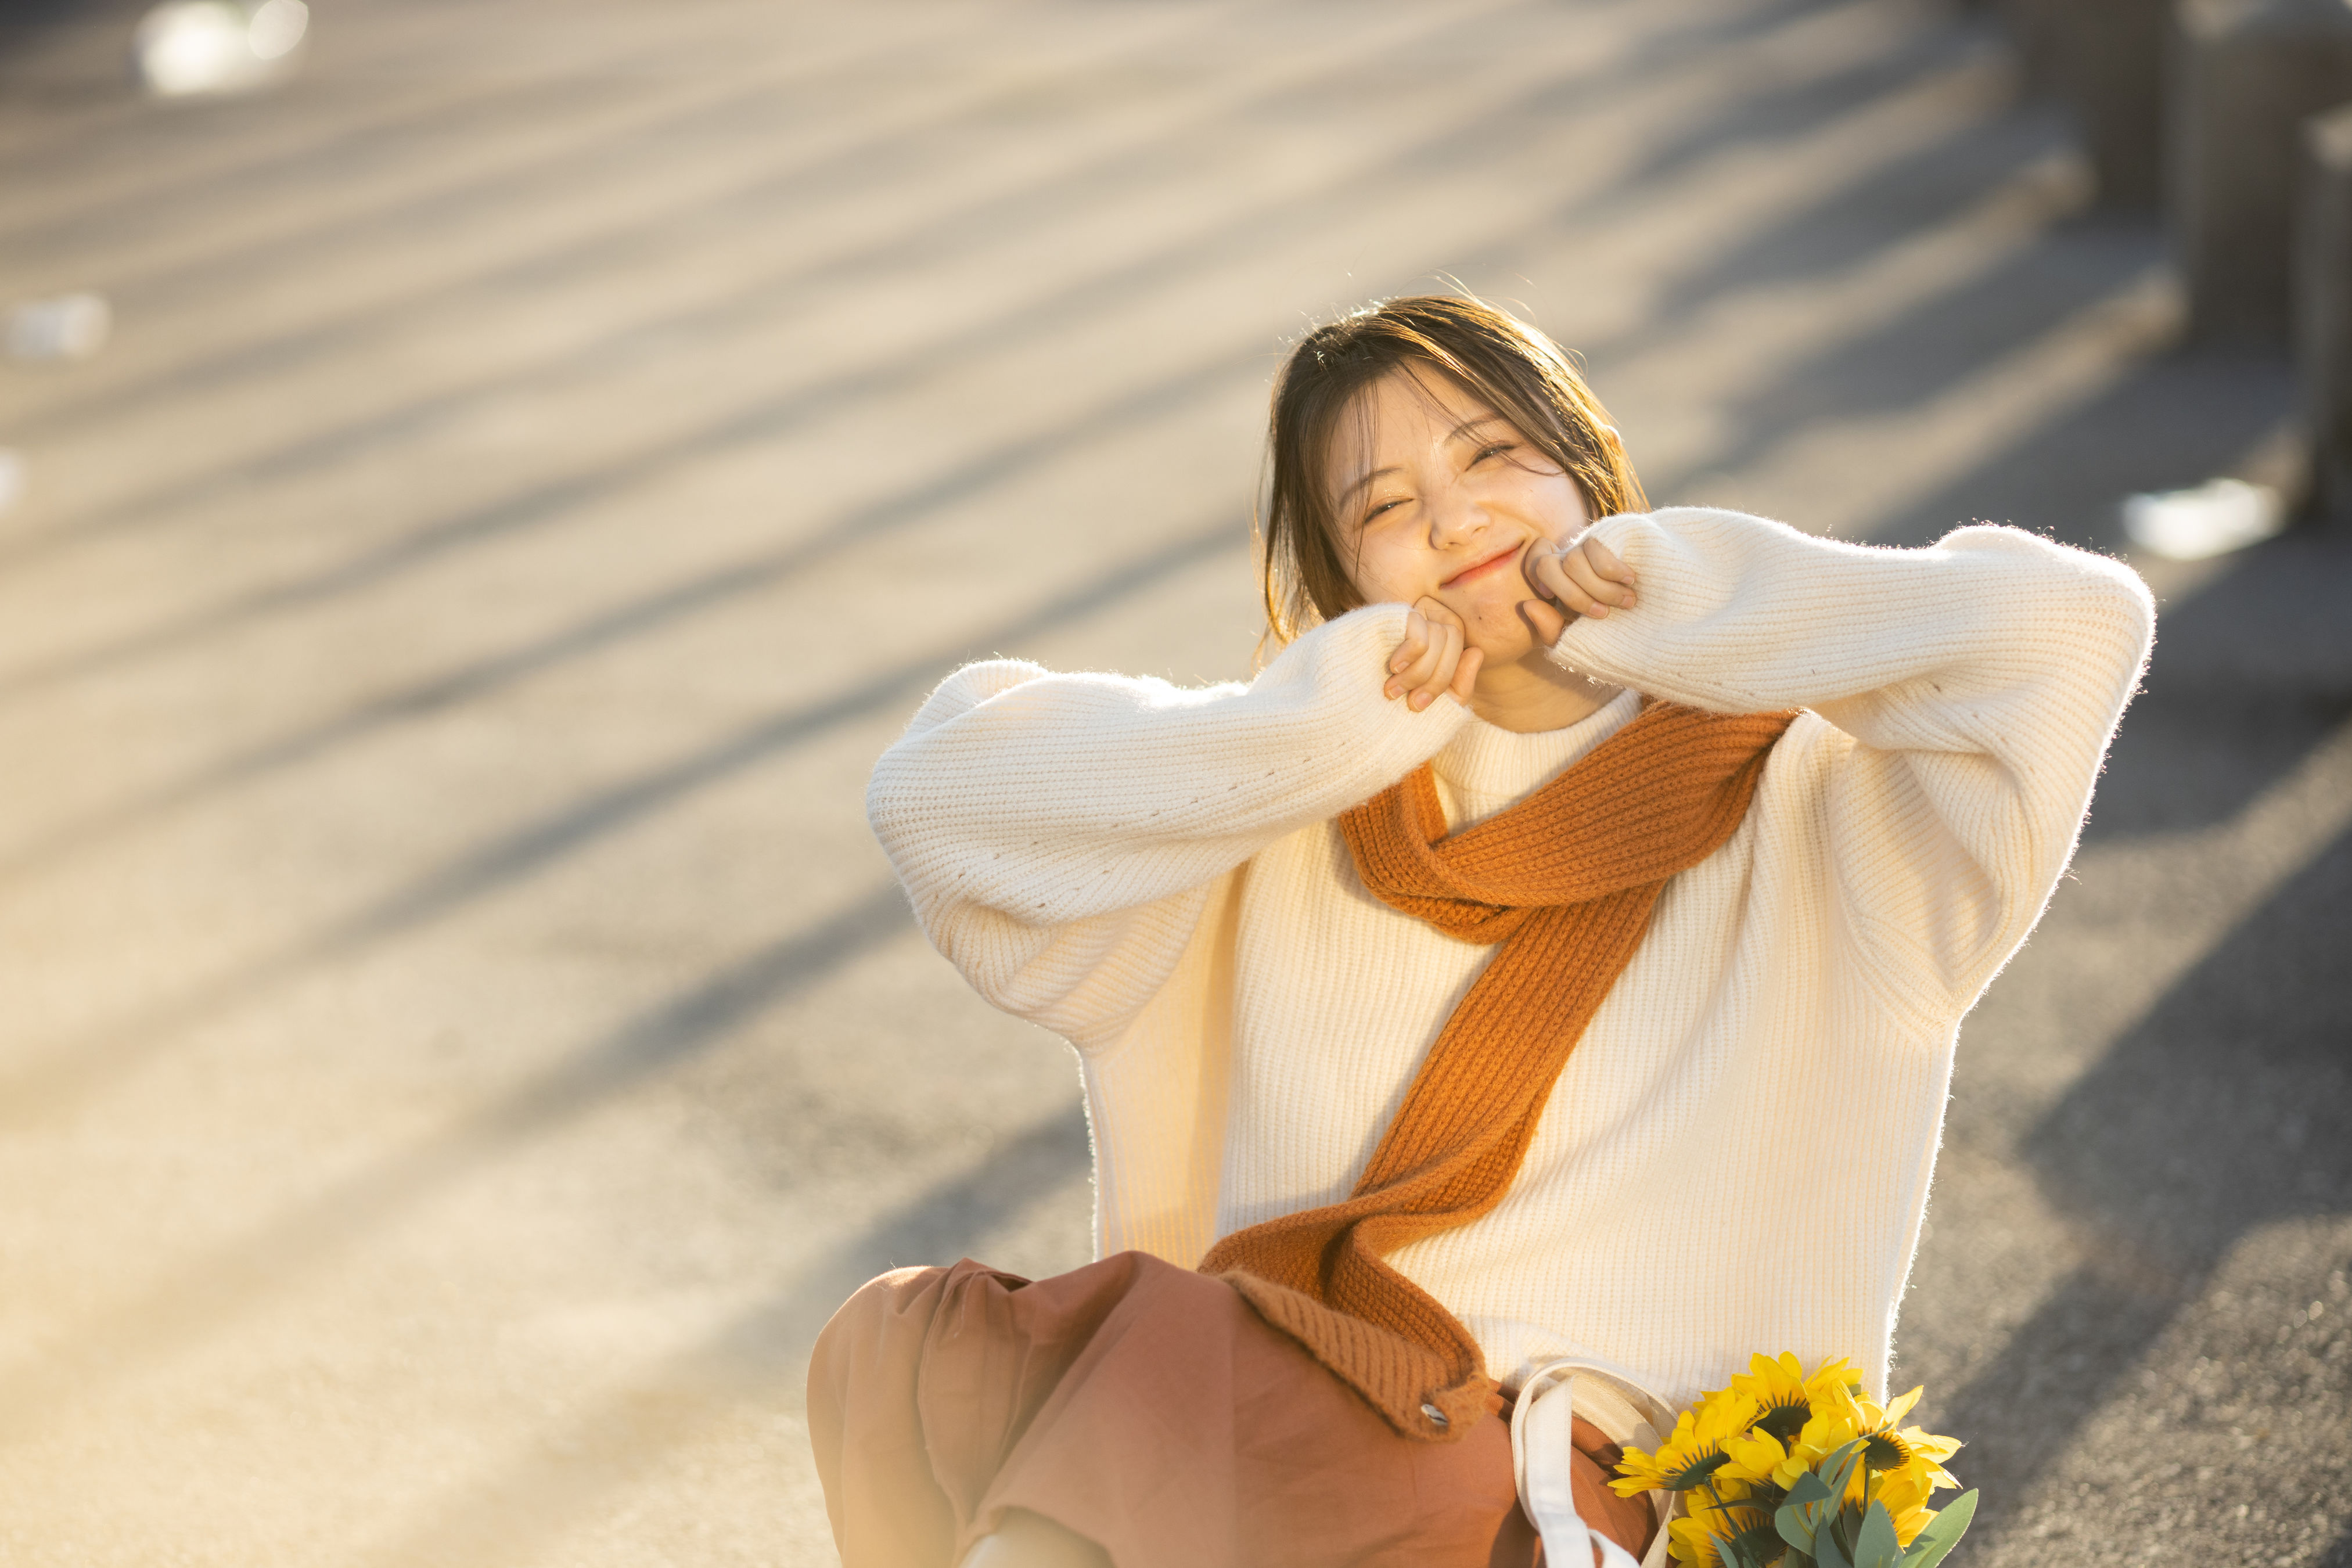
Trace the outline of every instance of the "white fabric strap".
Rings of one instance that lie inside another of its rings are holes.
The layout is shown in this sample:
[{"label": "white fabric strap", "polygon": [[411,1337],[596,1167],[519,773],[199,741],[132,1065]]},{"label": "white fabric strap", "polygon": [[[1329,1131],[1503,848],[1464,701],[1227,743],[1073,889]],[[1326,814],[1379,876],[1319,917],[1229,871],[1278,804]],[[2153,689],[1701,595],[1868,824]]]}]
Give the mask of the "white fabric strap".
[{"label": "white fabric strap", "polygon": [[1586,1416],[1615,1441],[1653,1434],[1634,1428],[1654,1426],[1659,1403],[1644,1391],[1587,1363],[1557,1360],[1537,1368],[1520,1386],[1511,1419],[1512,1450],[1518,1499],[1541,1536],[1548,1568],[1582,1568],[1589,1560],[1599,1568],[1657,1568],[1666,1561],[1668,1542],[1664,1517],[1642,1563],[1609,1537],[1585,1524],[1577,1512],[1572,1484],[1573,1426],[1580,1375],[1596,1409]]}]

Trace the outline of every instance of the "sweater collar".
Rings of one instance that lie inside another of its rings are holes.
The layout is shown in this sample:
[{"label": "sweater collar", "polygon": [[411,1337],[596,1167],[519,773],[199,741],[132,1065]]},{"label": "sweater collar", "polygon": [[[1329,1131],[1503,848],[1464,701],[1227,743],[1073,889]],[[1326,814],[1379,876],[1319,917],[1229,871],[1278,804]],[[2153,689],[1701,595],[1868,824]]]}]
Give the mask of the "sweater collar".
[{"label": "sweater collar", "polygon": [[1473,718],[1433,760],[1433,775],[1450,829],[1459,830],[1514,806],[1601,744],[1640,712],[1640,696],[1629,689],[1580,721],[1559,730],[1525,733],[1507,731]]}]

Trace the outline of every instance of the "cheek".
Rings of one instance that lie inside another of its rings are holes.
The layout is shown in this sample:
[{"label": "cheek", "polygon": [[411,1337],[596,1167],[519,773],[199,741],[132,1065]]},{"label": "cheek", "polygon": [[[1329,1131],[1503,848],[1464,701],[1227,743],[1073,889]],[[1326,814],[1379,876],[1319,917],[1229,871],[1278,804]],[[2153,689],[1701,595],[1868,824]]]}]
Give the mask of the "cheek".
[{"label": "cheek", "polygon": [[1528,514],[1538,529],[1557,544],[1565,544],[1582,532],[1589,524],[1587,509],[1573,479],[1564,475],[1541,477],[1530,485],[1525,502]]},{"label": "cheek", "polygon": [[1410,570],[1416,563],[1390,542],[1372,531],[1356,543],[1339,542],[1339,555],[1359,594],[1366,604],[1409,602],[1419,596],[1418,578]]}]

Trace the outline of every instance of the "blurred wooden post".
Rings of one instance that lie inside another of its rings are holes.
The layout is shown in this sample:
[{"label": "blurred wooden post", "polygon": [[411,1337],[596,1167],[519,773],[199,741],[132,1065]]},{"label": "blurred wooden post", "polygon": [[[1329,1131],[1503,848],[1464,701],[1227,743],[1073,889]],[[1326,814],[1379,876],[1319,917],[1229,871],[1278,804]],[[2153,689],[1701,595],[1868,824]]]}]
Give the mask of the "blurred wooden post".
[{"label": "blurred wooden post", "polygon": [[2028,90],[2053,95],[2073,115],[2095,167],[2098,203],[2110,208],[2153,211],[2162,196],[2162,167],[2165,43],[2171,18],[2170,0],[2003,0],[2002,12],[2023,60],[2023,78]]},{"label": "blurred wooden post", "polygon": [[2068,100],[2074,107],[2096,171],[2098,198],[2103,205],[2154,212],[2161,202],[2165,47],[2172,15],[2167,0],[2078,0],[2067,8],[2073,22],[2063,61]]},{"label": "blurred wooden post", "polygon": [[1994,9],[2018,58],[2021,89],[2031,98],[2062,96],[2062,57],[2068,52],[2065,41],[2073,0],[1997,0]]},{"label": "blurred wooden post", "polygon": [[2189,291],[2192,330],[2202,340],[2284,344],[2291,326],[2291,222],[2300,166],[2299,128],[2306,118],[2352,95],[2352,0],[2180,0],[2167,107],[2169,217]]},{"label": "blurred wooden post", "polygon": [[2313,488],[2317,512],[2340,527],[2352,528],[2352,102],[2307,121],[2305,127],[2303,184],[2298,213],[2298,247],[2294,330],[2305,407],[2313,444]]}]

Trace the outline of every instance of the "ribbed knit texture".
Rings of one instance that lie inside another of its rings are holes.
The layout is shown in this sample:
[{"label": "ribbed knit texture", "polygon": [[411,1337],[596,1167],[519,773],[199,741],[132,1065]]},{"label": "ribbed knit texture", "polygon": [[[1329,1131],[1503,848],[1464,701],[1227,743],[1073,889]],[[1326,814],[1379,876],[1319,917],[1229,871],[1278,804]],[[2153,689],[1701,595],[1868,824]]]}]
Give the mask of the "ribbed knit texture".
[{"label": "ribbed knit texture", "polygon": [[[1756,1350],[1850,1356],[1881,1387],[1898,1300],[1926,1201],[1959,1017],[2029,931],[2069,858],[2108,736],[2136,681],[2152,624],[2147,591],[2121,564],[2005,528],[1968,527],[1921,551],[1845,545],[1727,510],[1676,509],[1602,521],[1595,533],[1640,572],[1640,607],[1569,627],[1553,656],[1609,683],[1720,714],[1805,709],[1769,753],[1745,820],[1718,850],[1666,884],[1642,942],[1561,1071],[1507,1194],[1482,1217],[1402,1247],[1388,1261],[1465,1324],[1505,1384],[1554,1355],[1612,1361],[1672,1402],[1720,1384]],[[1361,886],[1337,819],[1427,762],[1454,826],[1499,814],[1590,752],[1637,713],[1630,695],[1569,731],[1519,736],[1482,724],[1447,697],[1418,714],[1381,693],[1405,608],[1360,609],[1297,640],[1250,683],[1205,689],[992,660],[950,676],[875,769],[868,813],[929,935],[987,999],[1076,1044],[1096,1146],[1097,1244],[1196,1266],[1220,1237],[1350,1194],[1429,1050],[1493,952],[1390,907]]]},{"label": "ribbed knit texture", "polygon": [[1526,802],[1453,836],[1427,765],[1339,818],[1360,880],[1384,902],[1454,938],[1500,949],[1448,1020],[1348,1200],[1266,1221],[1221,1240],[1200,1267],[1223,1277],[1408,1435],[1440,1441],[1467,1432],[1494,1386],[1474,1336],[1448,1310],[1384,1260],[1406,1243],[1473,1221],[1498,1204],[1518,1170],[1553,1085],[1591,1019],[1639,944],[1665,881],[1717,851],[1743,820],[1767,752],[1795,715],[1721,716],[1657,704]]}]

